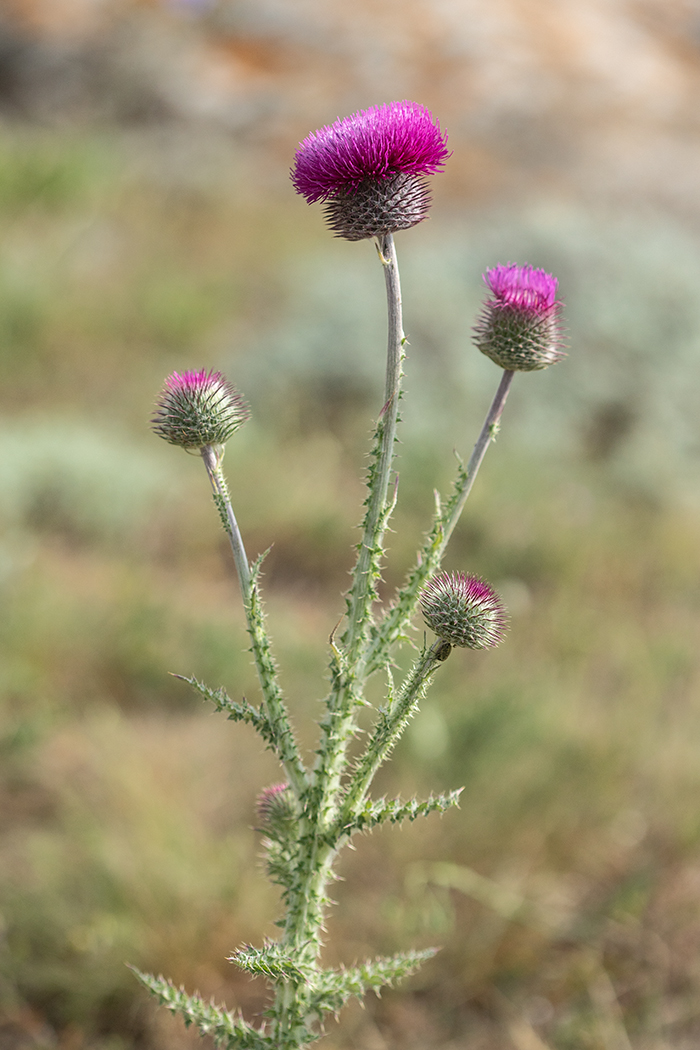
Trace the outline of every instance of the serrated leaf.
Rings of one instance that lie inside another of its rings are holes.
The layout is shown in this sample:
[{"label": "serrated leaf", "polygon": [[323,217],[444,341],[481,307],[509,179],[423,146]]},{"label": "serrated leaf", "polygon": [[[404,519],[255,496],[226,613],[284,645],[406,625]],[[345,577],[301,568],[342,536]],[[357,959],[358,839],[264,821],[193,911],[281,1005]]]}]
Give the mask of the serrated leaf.
[{"label": "serrated leaf", "polygon": [[321,1017],[329,1013],[336,1014],[351,997],[361,998],[367,991],[374,991],[378,994],[382,987],[390,986],[414,973],[422,963],[433,957],[439,949],[432,948],[421,951],[411,951],[393,956],[369,960],[355,967],[324,971],[317,980],[317,989],[310,997],[309,1008]]},{"label": "serrated leaf", "polygon": [[132,971],[138,979],[162,1005],[175,1014],[182,1017],[186,1026],[194,1025],[202,1035],[210,1036],[218,1047],[228,1050],[275,1050],[274,1045],[269,1037],[243,1020],[241,1016],[230,1012],[212,1002],[207,1003],[198,995],[188,995],[182,987],[178,989],[170,980],[144,973],[131,966]]},{"label": "serrated leaf", "polygon": [[300,981],[306,980],[310,973],[310,968],[299,963],[298,955],[294,957],[287,952],[276,942],[267,942],[262,949],[249,945],[236,949],[227,959],[240,968],[252,974],[262,975],[274,981],[289,979]]},{"label": "serrated leaf", "polygon": [[238,702],[231,699],[222,687],[212,689],[194,677],[175,675],[180,679],[191,685],[202,696],[213,704],[216,710],[226,714],[229,720],[241,722],[252,725],[261,736],[270,746],[275,747],[276,737],[271,722],[264,713],[245,700]]},{"label": "serrated leaf", "polygon": [[382,799],[375,801],[368,800],[352,822],[342,830],[345,832],[367,831],[383,823],[398,824],[406,820],[410,822],[433,813],[443,813],[448,809],[458,805],[463,788],[443,794],[433,795],[423,801],[414,798],[404,802],[400,799]]}]

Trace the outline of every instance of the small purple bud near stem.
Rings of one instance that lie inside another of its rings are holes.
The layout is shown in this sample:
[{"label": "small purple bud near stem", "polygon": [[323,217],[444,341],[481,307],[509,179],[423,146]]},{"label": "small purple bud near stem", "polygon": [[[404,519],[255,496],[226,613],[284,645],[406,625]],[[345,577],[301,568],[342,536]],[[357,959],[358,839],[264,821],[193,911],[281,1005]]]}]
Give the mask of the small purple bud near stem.
[{"label": "small purple bud near stem", "polygon": [[285,834],[289,829],[294,817],[294,808],[293,795],[287,783],[279,783],[264,789],[258,797],[256,808],[262,831],[276,838]]},{"label": "small purple bud near stem", "polygon": [[[430,579],[421,593],[419,599],[426,622],[439,638],[448,645],[476,649],[493,648],[501,642],[508,625],[508,614],[498,594],[486,581],[477,576],[460,572],[440,572]],[[449,650],[437,658],[444,659],[448,654]]]},{"label": "small purple bud near stem", "polygon": [[508,263],[486,271],[483,278],[491,294],[484,304],[481,315],[474,329],[474,340],[479,349],[501,367],[510,371],[531,371],[545,368],[566,356],[563,351],[564,344],[560,318],[562,304],[557,298],[558,281],[544,270]]},{"label": "small purple bud near stem", "polygon": [[336,235],[352,241],[387,235],[414,226],[426,217],[430,204],[430,194],[422,177],[441,171],[449,154],[446,136],[425,106],[406,100],[369,108],[339,120],[312,133],[299,144],[290,175],[295,190],[310,203],[326,201],[325,218]]}]

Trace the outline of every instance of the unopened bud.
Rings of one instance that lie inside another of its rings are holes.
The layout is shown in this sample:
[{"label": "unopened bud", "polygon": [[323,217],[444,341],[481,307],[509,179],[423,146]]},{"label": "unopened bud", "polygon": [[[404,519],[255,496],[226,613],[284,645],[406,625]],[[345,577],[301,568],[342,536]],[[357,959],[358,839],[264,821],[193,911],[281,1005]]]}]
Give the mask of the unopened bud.
[{"label": "unopened bud", "polygon": [[220,372],[202,370],[197,372],[187,371],[181,375],[177,371],[168,377],[156,403],[156,413],[152,421],[153,431],[168,442],[188,450],[200,449],[208,445],[224,445],[230,436],[249,418],[250,412],[242,396]]},{"label": "unopened bud", "polygon": [[425,620],[438,637],[449,645],[474,649],[484,649],[496,646],[502,640],[508,625],[508,614],[499,596],[487,582],[477,576],[458,572],[441,572],[431,578],[420,595],[420,602]]},{"label": "unopened bud", "polygon": [[487,270],[483,277],[492,295],[484,303],[481,315],[474,329],[476,346],[503,369],[511,371],[531,371],[545,368],[566,356],[563,352],[563,334],[560,322],[561,302],[556,299],[558,281],[544,270],[525,265],[508,264]]},{"label": "unopened bud", "polygon": [[260,829],[273,838],[279,839],[287,836],[292,826],[295,814],[293,795],[287,783],[280,783],[269,787],[263,790],[257,799],[257,813],[260,824]]}]

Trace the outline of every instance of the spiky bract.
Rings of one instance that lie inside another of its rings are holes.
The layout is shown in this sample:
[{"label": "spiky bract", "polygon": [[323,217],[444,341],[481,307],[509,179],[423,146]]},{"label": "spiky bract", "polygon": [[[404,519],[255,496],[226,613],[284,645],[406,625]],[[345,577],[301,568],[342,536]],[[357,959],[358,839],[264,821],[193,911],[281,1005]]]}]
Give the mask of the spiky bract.
[{"label": "spiky bract", "polygon": [[453,646],[483,649],[494,647],[502,640],[508,625],[508,614],[499,596],[487,582],[477,576],[460,572],[441,572],[431,578],[420,595],[420,602],[425,620],[439,638]]},{"label": "spiky bract", "polygon": [[428,215],[430,196],[422,177],[441,170],[449,154],[446,135],[425,107],[411,101],[401,101],[374,107],[340,120],[313,133],[301,142],[296,152],[291,177],[294,187],[308,202],[327,201],[326,218],[332,231],[350,241],[392,233],[415,225]]},{"label": "spiky bract", "polygon": [[491,294],[484,304],[481,315],[474,329],[476,346],[502,368],[513,371],[528,371],[542,369],[563,359],[563,334],[560,321],[561,303],[557,298],[558,280],[541,269],[509,263],[486,271],[483,278]]},{"label": "spiky bract", "polygon": [[425,181],[414,176],[399,173],[382,180],[366,179],[356,189],[339,191],[325,206],[324,213],[329,228],[337,235],[351,241],[355,241],[396,232],[416,225],[426,217],[432,199]]},{"label": "spiky bract", "polygon": [[202,370],[198,371],[187,371],[182,374],[175,372],[168,377],[156,401],[156,413],[152,421],[154,432],[168,442],[186,449],[200,449],[208,445],[224,445],[227,440],[249,417],[250,411],[242,396],[220,372]]}]

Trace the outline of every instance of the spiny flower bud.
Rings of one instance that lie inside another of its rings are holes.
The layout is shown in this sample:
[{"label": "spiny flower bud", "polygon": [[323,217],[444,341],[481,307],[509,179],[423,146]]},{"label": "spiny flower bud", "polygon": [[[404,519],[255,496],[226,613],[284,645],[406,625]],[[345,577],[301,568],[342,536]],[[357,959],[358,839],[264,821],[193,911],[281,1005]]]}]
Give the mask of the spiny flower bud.
[{"label": "spiny flower bud", "polygon": [[419,598],[425,620],[438,637],[450,645],[475,649],[484,649],[496,646],[502,640],[508,625],[508,614],[500,598],[487,582],[477,576],[460,572],[441,572],[431,578],[421,593]]},{"label": "spiny flower bud", "polygon": [[287,836],[291,828],[295,813],[292,793],[287,783],[280,783],[269,787],[263,790],[257,799],[257,814],[261,825],[260,829],[273,838],[279,839]]},{"label": "spiny flower bud", "polygon": [[506,264],[487,270],[483,277],[492,295],[484,304],[482,313],[474,329],[476,346],[503,369],[511,371],[528,371],[542,369],[562,359],[563,335],[560,322],[561,302],[556,299],[558,283],[555,278],[541,269],[535,269],[529,265]]},{"label": "spiny flower bud", "polygon": [[449,154],[446,135],[425,107],[409,101],[391,103],[361,111],[314,132],[301,142],[296,152],[291,177],[295,189],[310,203],[326,201],[325,217],[334,234],[352,241],[388,234],[412,227],[426,217],[430,204],[430,194],[422,177],[441,170]]},{"label": "spiny flower bud", "polygon": [[202,370],[185,372],[181,375],[175,371],[166,379],[165,384],[156,401],[156,413],[152,421],[154,432],[168,442],[188,450],[200,449],[208,445],[224,445],[227,440],[250,416],[249,408],[240,394],[220,372]]}]

